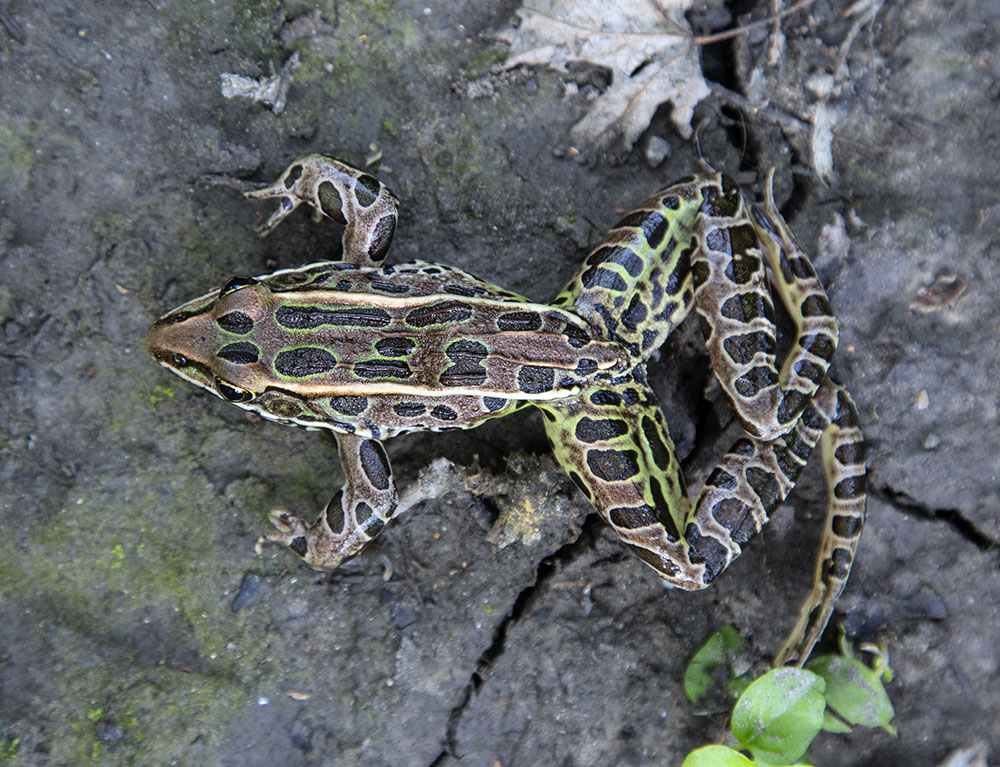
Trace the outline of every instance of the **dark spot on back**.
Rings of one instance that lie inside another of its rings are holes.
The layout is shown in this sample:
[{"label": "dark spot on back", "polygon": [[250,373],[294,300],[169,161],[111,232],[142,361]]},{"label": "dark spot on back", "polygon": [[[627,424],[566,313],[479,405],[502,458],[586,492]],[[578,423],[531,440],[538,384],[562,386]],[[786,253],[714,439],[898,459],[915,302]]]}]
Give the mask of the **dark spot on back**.
[{"label": "dark spot on back", "polygon": [[380,339],[376,342],[375,347],[376,351],[380,354],[387,357],[400,357],[405,356],[417,346],[416,342],[412,339],[407,337],[393,336],[389,336]]},{"label": "dark spot on back", "polygon": [[447,301],[420,307],[409,312],[404,320],[413,327],[426,327],[430,325],[461,322],[470,318],[473,312],[471,307],[459,301]]},{"label": "dark spot on back", "polygon": [[368,408],[368,400],[366,397],[357,395],[337,395],[329,397],[329,404],[332,409],[341,414],[351,416],[358,416]]},{"label": "dark spot on back", "polygon": [[468,359],[476,362],[480,361],[488,356],[488,349],[483,343],[466,339],[461,339],[448,344],[445,350],[448,357],[455,361],[462,359]]},{"label": "dark spot on back", "polygon": [[438,405],[431,411],[431,415],[438,420],[449,421],[457,419],[457,412],[453,409],[444,405]]},{"label": "dark spot on back", "polygon": [[274,366],[276,371],[287,377],[297,378],[320,374],[333,369],[337,361],[334,355],[324,348],[318,347],[301,347],[282,351],[275,357]]},{"label": "dark spot on back", "polygon": [[399,416],[408,418],[420,416],[426,411],[426,407],[423,403],[415,402],[401,402],[393,405],[393,411]]},{"label": "dark spot on back", "polygon": [[410,286],[396,284],[376,279],[372,279],[370,284],[373,289],[386,293],[399,295],[407,293],[411,290]]},{"label": "dark spot on back", "polygon": [[276,321],[287,329],[313,329],[324,325],[358,327],[385,327],[392,321],[389,313],[378,307],[355,307],[332,310],[317,306],[296,306],[287,304],[279,307],[275,314]]},{"label": "dark spot on back", "polygon": [[364,379],[385,378],[405,379],[413,374],[409,366],[404,360],[394,359],[377,359],[359,361],[354,364],[354,374]]},{"label": "dark spot on back", "polygon": [[515,311],[506,313],[497,318],[496,323],[497,327],[502,331],[538,331],[542,326],[542,318],[537,312],[527,311]]},{"label": "dark spot on back", "polygon": [[220,317],[216,320],[217,324],[225,331],[237,334],[244,335],[250,332],[254,326],[253,320],[245,313],[239,311],[235,311],[226,314]]},{"label": "dark spot on back", "polygon": [[239,342],[226,345],[218,352],[218,356],[236,364],[250,364],[259,361],[259,350],[254,344],[247,342]]}]

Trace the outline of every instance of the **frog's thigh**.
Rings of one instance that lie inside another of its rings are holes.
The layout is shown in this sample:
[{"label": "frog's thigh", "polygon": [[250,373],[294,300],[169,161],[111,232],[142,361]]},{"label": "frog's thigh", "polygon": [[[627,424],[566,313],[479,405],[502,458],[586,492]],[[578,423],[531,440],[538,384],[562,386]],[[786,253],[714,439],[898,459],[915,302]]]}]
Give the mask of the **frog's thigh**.
[{"label": "frog's thigh", "polygon": [[315,523],[309,526],[302,519],[282,510],[271,511],[271,518],[278,530],[260,537],[258,547],[265,541],[285,545],[315,569],[334,569],[347,559],[355,555],[382,530],[396,510],[397,496],[389,462],[383,447],[377,440],[338,434],[337,441],[346,479],[343,488],[337,492]]},{"label": "frog's thigh", "polygon": [[707,583],[704,564],[691,559],[680,533],[689,510],[683,479],[662,414],[650,390],[639,384],[589,389],[572,401],[544,405],[545,427],[557,459],[602,517],[629,548],[674,586],[689,590],[703,588]]}]

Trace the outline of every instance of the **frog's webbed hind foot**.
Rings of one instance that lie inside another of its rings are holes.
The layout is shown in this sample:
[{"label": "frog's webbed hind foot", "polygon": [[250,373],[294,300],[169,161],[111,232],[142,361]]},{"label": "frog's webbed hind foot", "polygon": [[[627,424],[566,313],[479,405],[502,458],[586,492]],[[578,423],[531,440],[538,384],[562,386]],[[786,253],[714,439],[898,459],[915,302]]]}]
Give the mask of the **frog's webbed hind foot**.
[{"label": "frog's webbed hind foot", "polygon": [[361,265],[378,265],[383,261],[391,243],[397,219],[398,201],[388,188],[373,176],[329,157],[315,154],[298,158],[288,167],[274,184],[245,193],[245,197],[252,199],[279,199],[279,208],[257,229],[259,236],[266,236],[302,203],[308,204],[317,212],[345,225],[343,240],[343,260]]}]

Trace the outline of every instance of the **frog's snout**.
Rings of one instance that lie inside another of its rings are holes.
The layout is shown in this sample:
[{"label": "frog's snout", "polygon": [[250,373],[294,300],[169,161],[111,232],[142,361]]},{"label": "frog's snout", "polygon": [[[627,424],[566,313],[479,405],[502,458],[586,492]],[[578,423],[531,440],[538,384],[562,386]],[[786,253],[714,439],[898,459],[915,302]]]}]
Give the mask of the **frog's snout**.
[{"label": "frog's snout", "polygon": [[149,328],[145,340],[147,352],[160,363],[172,368],[186,367],[192,363],[200,363],[206,366],[210,365],[215,338],[217,334],[214,321],[208,312],[188,316],[182,313],[171,313],[161,318]]}]

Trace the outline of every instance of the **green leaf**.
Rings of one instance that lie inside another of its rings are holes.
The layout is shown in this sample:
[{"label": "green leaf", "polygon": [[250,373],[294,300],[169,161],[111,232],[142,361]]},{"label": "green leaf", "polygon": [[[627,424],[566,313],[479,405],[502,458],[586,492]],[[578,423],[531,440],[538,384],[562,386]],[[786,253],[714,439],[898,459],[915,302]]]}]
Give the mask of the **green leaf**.
[{"label": "green leaf", "polygon": [[823,693],[826,684],[822,678],[808,671],[792,668],[779,668],[771,671],[752,683],[743,694],[735,706],[732,718],[732,731],[741,747],[750,751],[756,761],[768,764],[790,764],[804,754],[810,743],[822,727],[825,704]]},{"label": "green leaf", "polygon": [[710,745],[696,750],[690,753],[683,762],[682,767],[754,767],[754,762],[733,749],[720,745]]},{"label": "green leaf", "polygon": [[839,733],[848,733],[853,731],[852,727],[833,713],[829,707],[825,711],[822,729],[828,732]]},{"label": "green leaf", "polygon": [[726,624],[710,636],[694,654],[685,669],[683,684],[685,692],[690,700],[696,704],[716,683],[712,673],[724,668],[729,673],[732,655],[743,652],[745,648],[745,642],[733,625]]},{"label": "green leaf", "polygon": [[727,685],[727,694],[734,700],[738,699],[753,681],[749,674],[744,674],[730,679]]},{"label": "green leaf", "polygon": [[882,682],[882,669],[871,669],[858,659],[831,655],[814,657],[806,666],[825,680],[827,706],[843,721],[827,716],[837,723],[835,727],[829,727],[824,722],[824,729],[841,733],[850,729],[844,726],[844,722],[871,727],[881,727],[891,734],[896,734],[890,722],[894,715],[894,710]]}]

